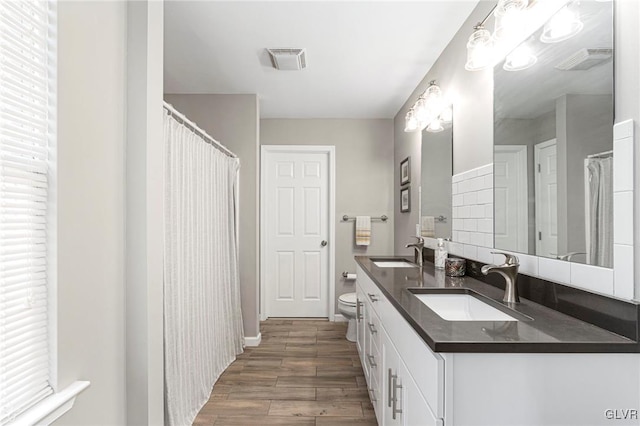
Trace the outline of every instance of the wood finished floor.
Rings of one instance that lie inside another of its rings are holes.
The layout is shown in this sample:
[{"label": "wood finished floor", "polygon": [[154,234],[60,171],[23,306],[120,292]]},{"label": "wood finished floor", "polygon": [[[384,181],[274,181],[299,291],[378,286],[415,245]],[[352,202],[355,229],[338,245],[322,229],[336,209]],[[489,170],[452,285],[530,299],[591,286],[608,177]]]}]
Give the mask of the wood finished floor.
[{"label": "wood finished floor", "polygon": [[194,425],[236,425],[347,426],[377,425],[364,378],[355,343],[345,340],[346,323],[334,323],[324,320],[286,320],[270,319],[261,323],[262,342],[259,347],[247,348],[224,372],[214,386],[211,396],[194,421]]}]

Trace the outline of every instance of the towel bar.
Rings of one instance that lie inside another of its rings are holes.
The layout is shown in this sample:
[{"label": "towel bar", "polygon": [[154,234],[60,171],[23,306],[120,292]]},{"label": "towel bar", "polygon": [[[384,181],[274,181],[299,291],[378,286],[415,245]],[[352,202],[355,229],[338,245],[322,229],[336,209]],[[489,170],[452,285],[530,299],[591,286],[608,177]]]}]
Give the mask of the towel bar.
[{"label": "towel bar", "polygon": [[[371,217],[372,220],[379,220],[383,222],[386,222],[388,219],[389,218],[385,215],[383,215],[379,217]],[[351,216],[345,215],[342,217],[342,221],[346,221],[355,220],[356,218],[355,216],[349,217]]]}]

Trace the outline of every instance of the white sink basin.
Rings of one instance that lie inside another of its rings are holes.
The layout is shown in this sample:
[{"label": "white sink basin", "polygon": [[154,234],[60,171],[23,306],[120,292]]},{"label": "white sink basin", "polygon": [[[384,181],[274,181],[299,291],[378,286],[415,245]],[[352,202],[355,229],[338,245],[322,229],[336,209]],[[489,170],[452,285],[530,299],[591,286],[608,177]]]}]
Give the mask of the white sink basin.
[{"label": "white sink basin", "polygon": [[412,268],[416,267],[416,265],[403,260],[386,260],[382,261],[373,261],[373,264],[381,268]]},{"label": "white sink basin", "polygon": [[475,297],[465,294],[414,294],[417,298],[442,318],[449,321],[517,321],[519,320],[483,302]]}]

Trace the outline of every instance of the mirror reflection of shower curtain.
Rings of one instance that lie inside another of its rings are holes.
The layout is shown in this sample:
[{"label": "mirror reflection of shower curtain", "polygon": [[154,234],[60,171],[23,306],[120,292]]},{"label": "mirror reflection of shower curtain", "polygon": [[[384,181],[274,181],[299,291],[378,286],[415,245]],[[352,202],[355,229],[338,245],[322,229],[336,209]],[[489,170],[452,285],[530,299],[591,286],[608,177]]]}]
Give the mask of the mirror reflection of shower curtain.
[{"label": "mirror reflection of shower curtain", "polygon": [[611,268],[613,263],[613,157],[604,158],[590,158],[586,160],[588,183],[588,210],[588,264]]}]

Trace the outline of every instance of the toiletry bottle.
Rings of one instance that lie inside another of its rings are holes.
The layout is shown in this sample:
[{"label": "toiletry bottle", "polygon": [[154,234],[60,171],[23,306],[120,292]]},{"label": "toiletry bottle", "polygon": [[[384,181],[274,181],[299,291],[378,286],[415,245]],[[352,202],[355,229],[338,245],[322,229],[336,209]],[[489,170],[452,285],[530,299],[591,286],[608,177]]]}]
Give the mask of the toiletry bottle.
[{"label": "toiletry bottle", "polygon": [[435,268],[438,269],[444,269],[445,265],[445,261],[448,255],[448,254],[444,246],[444,240],[441,238],[437,238],[437,246],[435,250],[434,258]]}]

